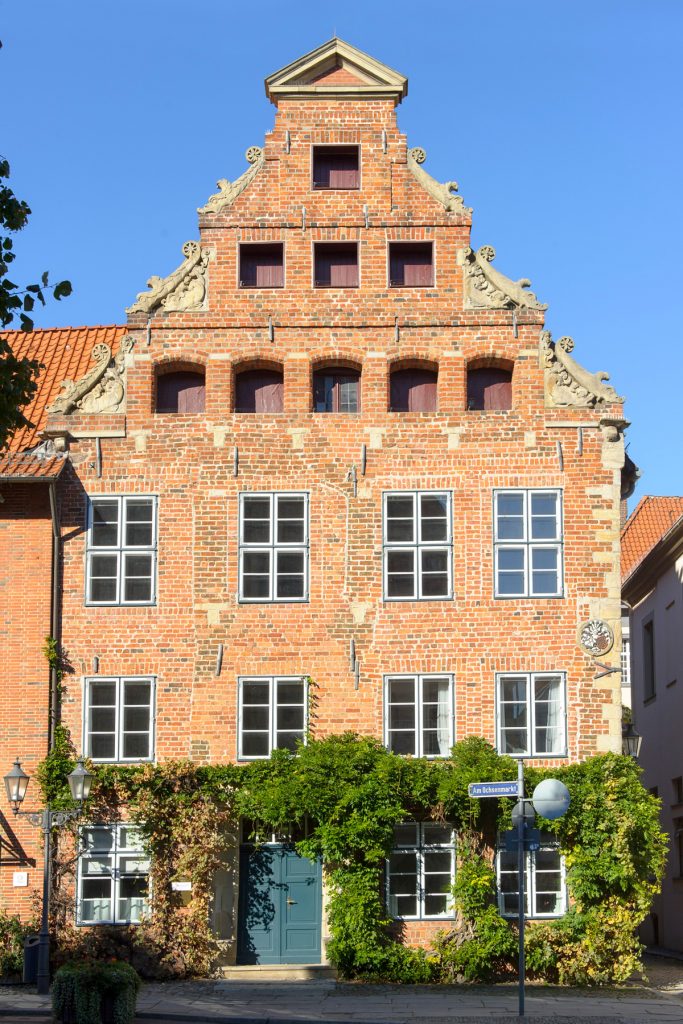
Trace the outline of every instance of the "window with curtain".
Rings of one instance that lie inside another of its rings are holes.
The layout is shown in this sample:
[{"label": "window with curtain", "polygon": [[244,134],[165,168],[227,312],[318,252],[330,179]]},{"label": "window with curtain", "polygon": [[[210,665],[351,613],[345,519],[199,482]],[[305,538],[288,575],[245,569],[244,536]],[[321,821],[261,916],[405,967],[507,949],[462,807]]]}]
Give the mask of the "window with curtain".
[{"label": "window with curtain", "polygon": [[313,188],[322,190],[329,189],[358,189],[360,185],[359,152],[359,146],[313,146]]},{"label": "window with curtain", "polygon": [[566,729],[566,685],[564,673],[506,673],[497,676],[498,753],[514,756],[565,756],[567,748]]},{"label": "window with curtain", "polygon": [[389,242],[389,283],[391,287],[432,287],[434,282],[433,251],[433,246],[431,242],[422,243],[408,242]]},{"label": "window with curtain", "polygon": [[283,411],[284,405],[284,392],[283,375],[280,371],[264,369],[255,369],[241,372],[237,374],[235,382],[235,412],[242,413],[278,413]]},{"label": "window with curtain", "polygon": [[149,875],[149,857],[143,848],[139,831],[129,824],[87,825],[81,828],[79,834],[77,920],[79,924],[97,925],[138,924],[148,909]]},{"label": "window with curtain", "polygon": [[467,409],[472,411],[509,410],[512,406],[512,371],[494,367],[468,369],[467,378]]},{"label": "window with curtain", "polygon": [[313,378],[314,398],[314,412],[330,412],[355,413],[359,411],[360,384],[360,372],[351,369],[331,367],[316,371]]},{"label": "window with curtain", "polygon": [[390,412],[435,412],[437,408],[437,387],[438,375],[436,371],[422,368],[405,368],[392,371],[390,377]]},{"label": "window with curtain", "polygon": [[419,757],[447,757],[453,742],[453,676],[441,674],[415,675],[400,674],[385,677],[384,696],[385,746],[394,753]]},{"label": "window with curtain", "polygon": [[239,248],[239,282],[241,288],[266,288],[273,287],[280,288],[284,286],[284,259],[282,243],[242,243]]},{"label": "window with curtain", "polygon": [[403,823],[394,827],[394,846],[386,864],[387,907],[390,915],[398,919],[423,919],[452,917],[454,913],[452,891],[455,875],[455,844],[452,824],[424,823]]},{"label": "window with curtain", "polygon": [[358,258],[358,247],[356,243],[316,243],[314,250],[314,282],[316,287],[358,287],[359,281]]},{"label": "window with curtain", "polygon": [[194,371],[173,371],[158,374],[156,381],[156,412],[161,413],[191,414],[205,412],[205,377],[203,373]]}]

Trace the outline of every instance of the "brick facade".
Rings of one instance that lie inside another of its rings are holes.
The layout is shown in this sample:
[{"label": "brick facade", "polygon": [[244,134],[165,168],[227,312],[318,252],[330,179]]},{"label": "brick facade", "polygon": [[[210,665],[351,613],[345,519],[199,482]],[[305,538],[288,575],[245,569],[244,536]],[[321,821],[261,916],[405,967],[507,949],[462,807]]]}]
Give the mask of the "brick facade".
[{"label": "brick facade", "polygon": [[[83,688],[97,657],[99,676],[149,675],[156,678],[156,758],[219,762],[237,759],[237,677],[252,675],[305,675],[314,682],[309,726],[316,737],[349,730],[383,737],[383,675],[404,672],[453,674],[455,701],[454,738],[477,734],[496,742],[495,675],[508,670],[566,672],[569,759],[621,748],[618,674],[594,681],[595,665],[577,643],[577,627],[588,618],[603,618],[619,633],[619,487],[623,448],[620,436],[612,440],[604,419],[620,420],[621,407],[553,408],[548,405],[539,341],[544,312],[535,308],[466,308],[463,257],[470,243],[471,216],[465,208],[448,211],[423,188],[409,168],[406,139],[397,129],[394,98],[340,94],[279,98],[273,131],[265,139],[263,163],[246,189],[223,211],[200,213],[200,246],[210,252],[204,309],[130,314],[128,328],[136,343],[126,359],[126,412],[49,417],[48,434],[67,433],[71,466],[59,484],[63,551],[63,643],[74,671],[65,680],[62,717],[80,747],[83,728]],[[87,498],[105,495],[155,495],[158,500],[158,574],[156,602],[151,606],[89,607],[84,603]],[[310,593],[303,603],[241,603],[238,599],[238,497],[243,492],[306,491],[310,502]],[[494,599],[492,502],[495,488],[558,488],[563,494],[564,592],[559,598]],[[389,490],[446,490],[452,498],[453,597],[442,601],[385,601],[382,584],[382,494]],[[206,410],[192,415],[155,413],[155,374],[169,366],[202,368],[206,376]],[[312,413],[312,375],[318,367],[339,365],[361,371],[359,413]],[[284,412],[264,414],[234,413],[236,372],[257,367],[276,368],[284,374]],[[438,368],[438,412],[389,412],[390,371],[416,365]],[[392,288],[387,283],[387,248],[390,241],[430,241],[434,252],[434,287]],[[359,146],[360,189],[316,191],[311,186],[311,146]],[[467,410],[467,366],[478,361],[513,366],[511,410]],[[314,244],[342,240],[358,243],[359,287],[315,288],[312,281]],[[239,288],[239,244],[280,241],[284,247],[284,288]],[[13,607],[14,629],[25,636],[47,597],[44,570],[22,587],[36,607]],[[41,719],[16,740],[33,752],[31,736],[48,721],[44,688],[34,687]],[[48,677],[13,646],[9,650],[11,665],[24,664],[23,685]],[[425,940],[439,922],[407,925],[407,939]],[[49,521],[34,524],[42,543],[49,557]],[[342,89],[354,75],[343,69],[328,80]],[[351,639],[359,662],[358,679],[350,666]],[[31,627],[39,648],[47,626]]]}]

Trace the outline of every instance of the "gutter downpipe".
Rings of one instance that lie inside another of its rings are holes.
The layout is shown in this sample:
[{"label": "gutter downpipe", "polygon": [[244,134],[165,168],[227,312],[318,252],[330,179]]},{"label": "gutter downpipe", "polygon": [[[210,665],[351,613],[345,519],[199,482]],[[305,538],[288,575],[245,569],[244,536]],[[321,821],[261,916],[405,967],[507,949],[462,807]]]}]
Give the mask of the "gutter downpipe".
[{"label": "gutter downpipe", "polygon": [[[52,576],[51,619],[50,630],[58,651],[60,644],[60,624],[61,620],[60,611],[60,569],[61,539],[59,527],[56,488],[55,482],[51,481],[49,485],[49,496],[52,526],[52,547],[51,570]],[[58,715],[58,665],[52,664],[50,669],[49,719],[48,724],[48,752],[53,749]]]}]

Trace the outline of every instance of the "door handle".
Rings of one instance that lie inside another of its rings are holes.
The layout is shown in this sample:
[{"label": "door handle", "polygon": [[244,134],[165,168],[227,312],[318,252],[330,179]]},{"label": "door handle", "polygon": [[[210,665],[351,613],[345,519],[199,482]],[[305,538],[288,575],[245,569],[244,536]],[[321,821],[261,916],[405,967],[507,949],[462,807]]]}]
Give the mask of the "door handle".
[{"label": "door handle", "polygon": [[297,903],[298,902],[288,897],[287,900],[287,905],[289,906],[293,905]]}]

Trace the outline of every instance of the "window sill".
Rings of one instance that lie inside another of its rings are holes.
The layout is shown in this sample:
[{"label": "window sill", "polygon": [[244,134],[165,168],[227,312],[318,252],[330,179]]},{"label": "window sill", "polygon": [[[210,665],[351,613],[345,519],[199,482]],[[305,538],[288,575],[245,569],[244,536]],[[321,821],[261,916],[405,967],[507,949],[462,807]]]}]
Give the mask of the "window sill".
[{"label": "window sill", "polygon": [[335,192],[360,191],[360,185],[352,186],[330,186],[322,184],[318,184],[314,182],[311,187],[311,192]]},{"label": "window sill", "polygon": [[419,285],[413,285],[390,282],[388,287],[391,289],[399,289],[403,290],[408,289],[434,289],[435,287],[434,283]]},{"label": "window sill", "polygon": [[340,285],[322,284],[315,281],[314,286],[315,289],[332,290],[350,290],[357,289],[361,286],[359,284],[351,285]]},{"label": "window sill", "polygon": [[279,290],[284,289],[285,285],[284,284],[278,285],[248,285],[240,283],[238,287],[239,290],[251,291],[274,290]]}]

